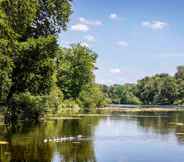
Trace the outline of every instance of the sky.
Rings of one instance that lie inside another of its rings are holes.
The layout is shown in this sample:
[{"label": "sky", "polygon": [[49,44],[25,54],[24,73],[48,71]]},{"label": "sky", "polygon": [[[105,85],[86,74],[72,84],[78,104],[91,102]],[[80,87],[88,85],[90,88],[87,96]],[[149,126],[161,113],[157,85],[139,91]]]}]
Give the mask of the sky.
[{"label": "sky", "polygon": [[149,76],[159,73],[168,73],[172,75],[176,72],[176,67],[180,65],[184,64],[184,11],[183,13],[184,4],[184,0],[113,0],[73,0],[73,12],[67,31],[60,34],[59,39],[60,45],[66,47],[73,43],[77,43],[79,42],[83,45],[88,47],[98,54],[97,64],[98,70],[95,71],[96,78],[96,82],[109,85],[115,84],[134,83],[139,80],[148,75]]}]

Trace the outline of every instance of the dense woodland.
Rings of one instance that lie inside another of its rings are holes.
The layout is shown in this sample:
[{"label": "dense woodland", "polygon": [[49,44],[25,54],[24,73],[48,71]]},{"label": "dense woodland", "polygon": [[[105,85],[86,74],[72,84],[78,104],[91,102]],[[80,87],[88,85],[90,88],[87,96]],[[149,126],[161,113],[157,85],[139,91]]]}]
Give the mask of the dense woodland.
[{"label": "dense woodland", "polygon": [[93,73],[96,68],[95,65],[97,57],[96,53],[86,47],[76,44],[72,45],[70,48],[61,48],[57,42],[58,35],[62,30],[66,30],[72,10],[72,5],[70,0],[0,0],[0,85],[0,97],[1,109],[3,107],[9,117],[13,119],[22,118],[37,118],[45,112],[56,113],[60,113],[66,108],[72,108],[77,111],[79,108],[83,111],[89,111],[90,108],[101,106],[104,102],[105,98],[99,86],[95,84],[95,77]]},{"label": "dense woodland", "polygon": [[46,113],[52,113],[59,114],[69,110],[86,112],[93,111],[96,107],[100,107],[110,103],[137,104],[184,104],[184,67],[179,67],[177,72],[174,77],[167,74],[161,74],[151,77],[147,77],[135,84],[131,84],[108,86],[96,84],[95,81],[94,71],[97,70],[96,64],[97,54],[90,49],[79,44],[73,44],[68,48],[64,48],[57,43],[58,35],[61,31],[66,30],[72,12],[72,0],[0,0],[0,98],[1,110],[3,109],[8,117],[12,119],[27,118],[37,118]]},{"label": "dense woodland", "polygon": [[169,75],[164,73],[155,75],[150,77],[146,77],[141,80],[137,81],[137,83],[135,84],[129,84],[108,86],[102,85],[103,89],[103,90],[107,96],[111,99],[112,103],[119,104],[134,104],[155,105],[183,105],[184,103],[184,66],[178,66],[177,71],[174,76]]}]

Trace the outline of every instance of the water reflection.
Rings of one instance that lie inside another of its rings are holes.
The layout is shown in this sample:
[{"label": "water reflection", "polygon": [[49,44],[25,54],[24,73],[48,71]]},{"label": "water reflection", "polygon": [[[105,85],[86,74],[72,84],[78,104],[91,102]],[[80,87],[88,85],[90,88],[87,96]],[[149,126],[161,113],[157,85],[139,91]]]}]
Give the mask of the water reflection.
[{"label": "water reflection", "polygon": [[[144,162],[149,161],[151,162],[150,157],[155,161],[159,162],[159,159],[153,156],[153,151],[158,149],[157,157],[160,158],[160,162],[164,162],[162,158],[167,158],[166,162],[170,162],[174,159],[177,161],[184,161],[184,159],[180,151],[184,151],[184,113],[171,113],[167,114],[149,113],[139,113],[137,114],[127,114],[109,117],[83,117],[79,119],[73,119],[51,120],[36,125],[35,123],[20,123],[10,126],[0,124],[0,162],[21,162],[25,161],[43,162],[116,162],[136,162],[140,161]],[[85,137],[89,137],[85,140],[79,141],[48,142],[44,144],[44,139],[63,137],[77,136],[82,135]],[[165,149],[169,149],[167,153],[163,151],[163,147],[166,147]],[[142,149],[135,149],[135,146],[140,146]],[[173,153],[173,155],[168,153]]]},{"label": "water reflection", "polygon": [[[170,113],[159,113],[161,114],[155,113],[154,115],[158,117],[154,118],[156,117],[152,117],[148,118],[149,117],[141,118],[137,118],[137,124],[138,126],[143,128],[145,130],[143,131],[149,132],[156,133],[156,134],[164,136],[164,135],[173,134],[175,135],[177,139],[180,144],[184,144],[184,114],[183,112],[177,113],[172,112]],[[149,115],[149,113],[147,114],[143,114],[145,115]]]},{"label": "water reflection", "polygon": [[93,144],[91,140],[79,142],[73,142],[53,143],[55,142],[49,143],[44,143],[43,140],[50,137],[71,136],[75,136],[81,134],[87,137],[92,136],[93,130],[95,126],[98,122],[98,118],[82,118],[80,121],[79,119],[73,120],[59,120],[49,121],[33,127],[33,125],[29,123],[16,125],[17,126],[8,127],[4,125],[1,125],[0,130],[1,134],[0,137],[0,141],[7,141],[9,144],[0,144],[0,160],[3,162],[8,162],[25,161],[48,162],[71,162],[75,161],[78,162],[95,162],[95,156],[93,146]]}]

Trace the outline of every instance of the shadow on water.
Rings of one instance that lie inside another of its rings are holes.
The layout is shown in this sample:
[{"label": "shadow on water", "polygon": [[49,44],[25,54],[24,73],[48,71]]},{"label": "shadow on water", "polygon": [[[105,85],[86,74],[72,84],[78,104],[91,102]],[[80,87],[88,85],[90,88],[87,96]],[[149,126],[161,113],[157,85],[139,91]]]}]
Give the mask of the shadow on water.
[{"label": "shadow on water", "polygon": [[[136,113],[132,114],[127,114],[117,115],[110,117],[84,117],[71,119],[51,120],[46,121],[48,122],[36,123],[24,123],[20,122],[11,126],[9,125],[0,124],[0,162],[69,162],[96,162],[98,161],[96,149],[96,143],[100,143],[96,136],[96,132],[100,130],[102,132],[102,136],[100,136],[99,140],[104,140],[104,137],[108,137],[105,130],[109,123],[109,121],[111,125],[114,122],[118,121],[118,125],[122,125],[124,130],[120,130],[124,136],[122,137],[124,141],[129,140],[129,135],[126,130],[126,124],[131,129],[135,129],[134,132],[138,131],[145,135],[149,133],[159,136],[163,137],[172,134],[176,139],[179,145],[184,145],[184,113]],[[86,137],[90,137],[86,140],[78,141],[62,141],[64,142],[53,141],[52,139],[60,137],[75,137],[79,135]],[[118,145],[113,133],[115,128],[110,127],[109,137],[113,136],[114,140],[110,140],[114,143],[113,146]],[[130,145],[126,146],[128,151],[131,152],[131,149],[129,150]],[[51,141],[44,142],[44,139],[51,139]],[[100,150],[100,154],[102,155],[104,150]],[[105,162],[105,158],[101,161]],[[140,141],[139,137],[136,138]],[[101,124],[104,127],[100,127]],[[131,137],[137,137],[135,135]]]},{"label": "shadow on water", "polygon": [[44,139],[48,138],[63,137],[76,136],[80,134],[86,137],[91,137],[94,131],[93,132],[94,127],[98,124],[98,118],[82,118],[80,119],[76,119],[70,120],[66,119],[60,120],[53,120],[46,122],[40,123],[34,124],[36,123],[18,123],[14,125],[9,126],[1,124],[0,127],[0,162],[22,162],[26,161],[35,162],[71,162],[75,161],[78,162],[86,162],[90,161],[95,162],[96,160],[92,141],[90,140],[75,142],[67,141],[58,143],[52,142],[44,143]]},{"label": "shadow on water", "polygon": [[[156,134],[164,136],[170,134],[170,133],[175,134],[177,141],[178,139],[179,144],[184,144],[184,112],[178,112],[180,113],[173,112],[169,112],[171,113],[151,113],[157,117],[150,117],[140,118],[136,118],[137,122],[137,125],[145,131],[147,132],[151,132],[150,131]],[[151,114],[147,113],[145,113],[143,114],[148,116]]]}]

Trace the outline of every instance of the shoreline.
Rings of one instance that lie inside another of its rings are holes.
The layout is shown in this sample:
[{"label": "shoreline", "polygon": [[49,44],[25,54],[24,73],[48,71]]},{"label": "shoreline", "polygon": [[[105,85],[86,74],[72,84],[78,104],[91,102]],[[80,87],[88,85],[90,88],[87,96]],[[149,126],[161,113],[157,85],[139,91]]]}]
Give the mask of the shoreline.
[{"label": "shoreline", "polygon": [[[179,107],[174,108],[170,108],[154,107],[150,108],[152,107],[145,108],[147,107],[142,108],[124,107],[110,107],[110,106],[108,107],[100,108],[96,108],[96,112],[92,113],[83,113],[65,114],[48,114],[44,117],[40,119],[42,120],[46,120],[61,119],[80,119],[80,117],[102,117],[106,116],[106,117],[114,115],[112,114],[114,113],[145,113],[143,112],[152,113],[165,113],[184,112],[184,108],[177,108]],[[3,113],[0,113],[0,122],[3,122],[4,117]]]},{"label": "shoreline", "polygon": [[146,108],[147,107],[143,108],[129,108],[123,107],[125,108],[115,107],[107,107],[103,108],[99,108],[96,110],[102,113],[103,112],[113,112],[111,113],[116,112],[184,112],[184,108],[166,108],[158,107],[154,107],[150,108],[152,107]]}]

